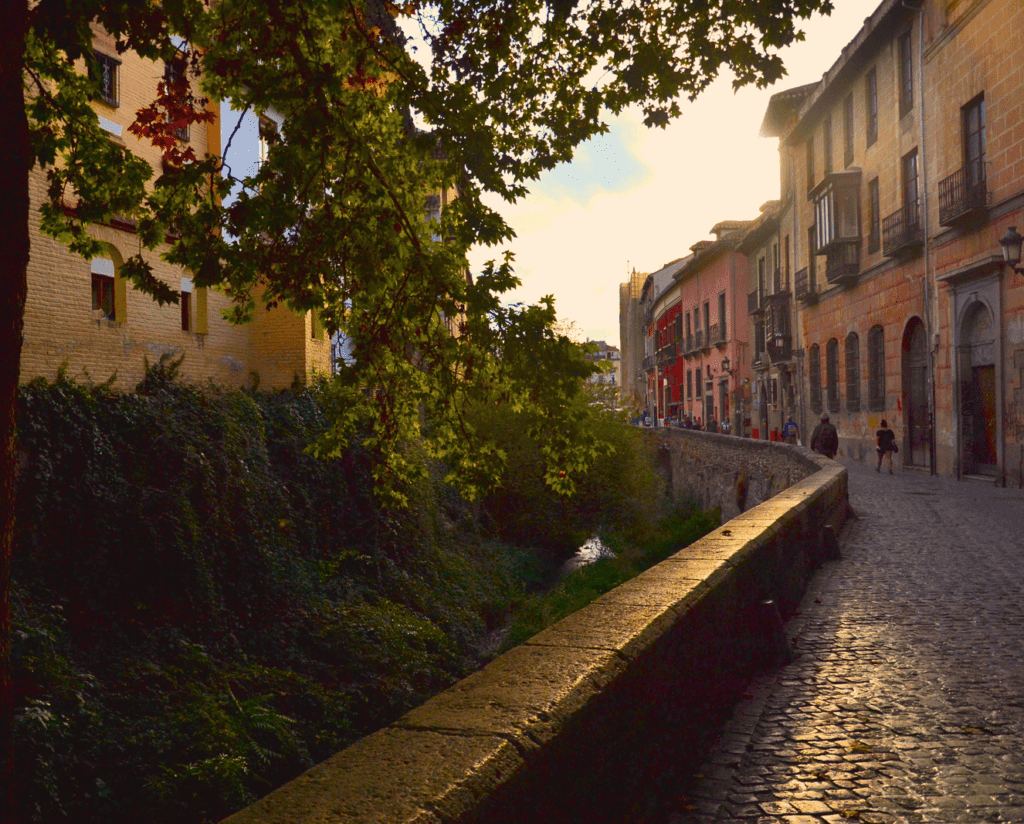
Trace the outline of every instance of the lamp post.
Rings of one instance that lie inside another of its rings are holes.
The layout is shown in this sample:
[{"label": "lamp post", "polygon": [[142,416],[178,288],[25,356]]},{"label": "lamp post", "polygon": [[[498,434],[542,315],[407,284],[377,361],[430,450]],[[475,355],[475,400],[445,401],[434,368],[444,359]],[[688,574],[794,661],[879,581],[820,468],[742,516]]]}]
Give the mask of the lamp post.
[{"label": "lamp post", "polygon": [[1017,230],[1015,226],[1011,226],[1000,240],[1004,262],[1011,266],[1015,272],[1024,274],[1024,268],[1020,264],[1024,239]]}]

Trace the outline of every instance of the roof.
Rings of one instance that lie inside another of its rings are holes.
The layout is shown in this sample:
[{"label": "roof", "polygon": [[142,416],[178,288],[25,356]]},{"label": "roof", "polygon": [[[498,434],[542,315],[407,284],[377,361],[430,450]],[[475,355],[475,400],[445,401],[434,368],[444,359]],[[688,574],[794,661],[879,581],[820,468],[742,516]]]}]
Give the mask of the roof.
[{"label": "roof", "polygon": [[793,124],[804,101],[818,87],[820,80],[779,92],[771,97],[759,131],[759,137],[778,137],[785,133]]}]

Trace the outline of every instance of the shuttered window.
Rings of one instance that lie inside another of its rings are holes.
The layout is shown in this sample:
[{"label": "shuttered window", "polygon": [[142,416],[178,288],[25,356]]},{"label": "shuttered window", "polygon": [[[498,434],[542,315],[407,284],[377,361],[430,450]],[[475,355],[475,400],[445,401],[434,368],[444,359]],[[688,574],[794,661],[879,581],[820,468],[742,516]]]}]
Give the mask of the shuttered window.
[{"label": "shuttered window", "polygon": [[810,347],[808,359],[809,369],[810,407],[816,413],[820,413],[822,409],[821,386],[820,346],[816,343]]}]

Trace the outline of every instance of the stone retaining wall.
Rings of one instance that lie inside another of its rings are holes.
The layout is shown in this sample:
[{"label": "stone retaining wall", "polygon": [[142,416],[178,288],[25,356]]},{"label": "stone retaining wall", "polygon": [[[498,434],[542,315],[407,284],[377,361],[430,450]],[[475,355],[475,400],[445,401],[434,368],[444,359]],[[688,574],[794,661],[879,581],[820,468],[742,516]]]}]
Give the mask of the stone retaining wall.
[{"label": "stone retaining wall", "polygon": [[[663,778],[693,763],[710,722],[738,698],[751,673],[780,659],[781,614],[791,611],[823,553],[825,526],[839,527],[848,511],[846,470],[840,465],[796,447],[773,444],[767,453],[743,439],[670,430],[660,435],[680,493],[690,484],[724,496],[729,485],[715,477],[713,460],[722,460],[722,478],[745,467],[765,490],[774,489],[792,464],[791,485],[771,499],[735,517],[709,535],[502,656],[385,729],[367,737],[227,820],[232,824],[319,822],[388,822],[402,824],[638,821],[643,817],[644,801]],[[686,479],[687,466],[704,474]]]}]

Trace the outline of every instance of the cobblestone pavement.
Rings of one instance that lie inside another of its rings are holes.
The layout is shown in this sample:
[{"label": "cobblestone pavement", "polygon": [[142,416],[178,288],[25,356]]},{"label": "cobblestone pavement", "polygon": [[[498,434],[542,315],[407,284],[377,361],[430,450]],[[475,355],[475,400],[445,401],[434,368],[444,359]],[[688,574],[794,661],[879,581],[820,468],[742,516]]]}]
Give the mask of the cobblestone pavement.
[{"label": "cobblestone pavement", "polygon": [[850,500],[858,516],[843,536],[843,559],[820,570],[787,630],[798,656],[794,662],[755,680],[719,735],[704,766],[667,808],[666,824],[702,824],[713,821],[784,822],[1024,822],[1024,492],[912,473],[876,474],[874,468],[849,463]]}]

